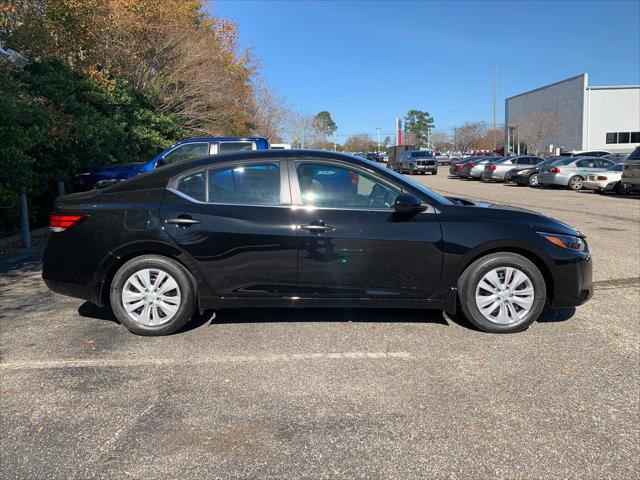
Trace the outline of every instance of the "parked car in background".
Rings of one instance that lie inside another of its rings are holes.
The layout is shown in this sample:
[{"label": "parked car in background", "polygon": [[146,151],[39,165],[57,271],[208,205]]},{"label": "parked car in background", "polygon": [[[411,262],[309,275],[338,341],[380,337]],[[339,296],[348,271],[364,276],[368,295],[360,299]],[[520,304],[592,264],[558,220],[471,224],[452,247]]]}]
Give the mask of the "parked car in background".
[{"label": "parked car in background", "polygon": [[524,167],[533,166],[543,161],[542,158],[535,156],[513,156],[496,160],[496,161],[485,164],[481,177],[482,181],[495,181],[502,182],[508,171],[515,167],[521,166]]},{"label": "parked car in background", "polygon": [[412,175],[417,174],[424,174],[429,173],[436,176],[438,169],[438,164],[434,155],[433,152],[426,150],[409,150],[402,153],[399,160],[398,165],[399,173],[407,173]]},{"label": "parked car in background", "polygon": [[455,160],[452,161],[449,170],[450,175],[457,175],[457,171],[458,171],[463,168],[463,167],[466,163],[471,161],[476,158],[480,158],[474,156],[470,157],[462,158]]},{"label": "parked car in background", "polygon": [[77,192],[85,191],[97,188],[102,188],[142,173],[150,172],[159,167],[178,162],[210,155],[240,151],[269,149],[269,143],[267,139],[260,137],[216,137],[214,138],[202,138],[190,139],[178,142],[161,152],[150,160],[146,162],[113,165],[94,168],[85,172],[80,172],[75,175],[73,190]]},{"label": "parked car in background", "polygon": [[605,151],[595,150],[597,151],[581,151],[571,152],[571,156],[590,157],[604,157],[612,154],[611,152]]},{"label": "parked car in background", "polygon": [[625,191],[640,191],[640,147],[637,147],[626,159],[623,164],[623,173],[621,179],[622,184]]},{"label": "parked car in background", "polygon": [[483,156],[472,160],[463,164],[461,168],[455,174],[463,178],[480,179],[485,165],[491,162],[498,161],[501,157],[497,156]]},{"label": "parked car in background", "polygon": [[521,169],[519,167],[515,168],[505,176],[505,182],[512,171],[513,173],[508,180],[520,186],[524,186],[527,185],[534,188],[539,187],[538,178],[540,168],[567,157],[556,156],[546,158],[541,162],[532,167],[525,167]]},{"label": "parked car in background", "polygon": [[[507,333],[522,331],[535,322],[546,306],[557,308],[581,305],[593,295],[592,260],[584,235],[564,223],[542,215],[505,206],[444,197],[416,182],[368,160],[328,151],[267,150],[206,157],[177,163],[103,189],[58,197],[50,219],[51,232],[43,254],[43,280],[52,291],[110,307],[120,323],[139,335],[166,335],[180,330],[196,311],[238,307],[339,307],[443,309],[454,315],[458,306],[473,325],[486,332]],[[345,190],[330,178],[350,179]]]},{"label": "parked car in background", "polygon": [[560,186],[567,187],[573,190],[580,190],[587,175],[600,172],[611,169],[615,164],[605,158],[593,157],[565,157],[541,168],[538,177],[538,181],[541,186]]},{"label": "parked car in background", "polygon": [[624,187],[621,181],[623,172],[623,164],[615,163],[611,169],[596,173],[591,173],[587,175],[582,184],[582,188],[586,190],[593,190],[599,193],[612,192],[620,194],[624,193]]}]

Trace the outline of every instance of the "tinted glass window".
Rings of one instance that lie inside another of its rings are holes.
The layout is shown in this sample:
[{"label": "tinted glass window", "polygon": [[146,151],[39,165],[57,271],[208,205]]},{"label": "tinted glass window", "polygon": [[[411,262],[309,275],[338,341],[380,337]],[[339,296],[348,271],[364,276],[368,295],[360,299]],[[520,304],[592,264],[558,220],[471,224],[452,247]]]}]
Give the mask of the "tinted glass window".
[{"label": "tinted glass window", "polygon": [[433,158],[433,156],[432,152],[428,151],[414,151],[410,153],[413,158]]},{"label": "tinted glass window", "polygon": [[218,153],[225,153],[239,151],[249,151],[253,149],[253,142],[221,142],[218,146]]},{"label": "tinted glass window", "polygon": [[630,135],[630,143],[640,143],[640,132],[631,132]]},{"label": "tinted glass window", "polygon": [[618,134],[618,143],[622,144],[623,143],[629,143],[630,139],[630,133],[628,132],[621,132],[619,133]]},{"label": "tinted glass window", "polygon": [[317,163],[302,163],[297,166],[297,174],[304,205],[333,208],[391,208],[397,196],[400,192],[396,189],[380,182],[367,175],[348,168],[334,165]]},{"label": "tinted glass window", "polygon": [[188,174],[180,179],[176,187],[179,191],[192,198],[201,201],[205,201],[205,176],[204,169],[196,172]]},{"label": "tinted glass window", "polygon": [[606,133],[606,143],[609,144],[616,144],[618,136],[616,132],[608,132],[610,133]]},{"label": "tinted glass window", "polygon": [[280,203],[280,172],[277,164],[251,164],[240,166],[209,170],[208,182],[209,186],[209,202],[214,203],[246,204],[261,205],[276,205]]},{"label": "tinted glass window", "polygon": [[167,154],[165,156],[161,164],[165,165],[180,161],[203,157],[209,154],[209,143],[193,143],[191,144],[186,144],[178,147]]},{"label": "tinted glass window", "polygon": [[601,158],[596,162],[600,165],[597,165],[601,168],[605,168],[609,169],[613,167],[615,164],[612,162],[606,159]]},{"label": "tinted glass window", "polygon": [[595,160],[591,159],[584,159],[576,162],[576,166],[583,168],[597,168],[598,166]]}]

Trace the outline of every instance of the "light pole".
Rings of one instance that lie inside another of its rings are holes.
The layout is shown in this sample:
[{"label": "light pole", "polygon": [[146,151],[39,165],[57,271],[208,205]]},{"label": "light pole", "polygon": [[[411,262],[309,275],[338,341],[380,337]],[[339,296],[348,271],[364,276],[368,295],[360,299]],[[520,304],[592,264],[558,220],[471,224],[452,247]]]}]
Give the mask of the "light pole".
[{"label": "light pole", "polygon": [[381,128],[379,127],[376,128],[377,132],[377,152],[379,155],[380,151],[380,132]]}]

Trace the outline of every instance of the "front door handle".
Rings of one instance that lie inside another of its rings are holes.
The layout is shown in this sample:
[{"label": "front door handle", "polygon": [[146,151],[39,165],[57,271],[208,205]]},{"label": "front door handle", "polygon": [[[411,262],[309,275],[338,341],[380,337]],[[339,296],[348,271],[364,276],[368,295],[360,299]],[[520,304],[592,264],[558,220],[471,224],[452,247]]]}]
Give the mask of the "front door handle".
[{"label": "front door handle", "polygon": [[187,216],[182,216],[180,217],[168,219],[165,222],[168,224],[174,224],[180,226],[190,226],[192,225],[201,223],[200,220],[197,220]]},{"label": "front door handle", "polygon": [[335,230],[335,227],[328,225],[323,224],[325,223],[311,223],[313,224],[304,225],[300,225],[300,227],[298,228],[309,231],[313,233],[322,233],[327,231],[331,231]]}]

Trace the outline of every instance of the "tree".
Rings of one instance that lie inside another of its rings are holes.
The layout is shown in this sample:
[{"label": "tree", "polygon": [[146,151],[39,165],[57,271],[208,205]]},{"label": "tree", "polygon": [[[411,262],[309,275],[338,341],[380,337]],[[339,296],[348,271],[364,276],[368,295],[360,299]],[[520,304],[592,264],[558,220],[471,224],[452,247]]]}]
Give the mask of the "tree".
[{"label": "tree", "polygon": [[537,155],[548,137],[562,125],[561,116],[556,111],[546,110],[541,110],[527,115],[518,119],[517,124],[517,133],[519,140],[527,146],[528,153]]},{"label": "tree", "polygon": [[391,137],[387,135],[387,137],[386,135],[383,141],[383,144],[385,148],[389,146],[392,142]]},{"label": "tree", "polygon": [[344,145],[344,151],[355,152],[374,151],[376,147],[375,143],[368,133],[360,133],[355,135],[349,136]]},{"label": "tree", "polygon": [[337,129],[337,127],[330,114],[328,111],[320,111],[314,118],[313,123],[313,127],[315,131],[318,135],[322,137],[323,143],[326,142],[326,137],[329,137],[333,135]]},{"label": "tree", "polygon": [[452,149],[451,137],[447,132],[443,131],[434,131],[431,136],[431,142],[436,151],[442,152]]},{"label": "tree", "polygon": [[463,152],[468,152],[480,149],[482,140],[485,136],[488,129],[486,123],[482,122],[467,122],[462,126],[456,128],[456,137],[455,141],[457,149]]},{"label": "tree", "polygon": [[285,123],[291,114],[291,111],[284,97],[279,95],[262,79],[258,79],[254,84],[255,111],[254,112],[255,134],[269,139],[271,143],[278,143],[282,142],[285,128]]},{"label": "tree", "polygon": [[428,112],[412,109],[407,114],[405,118],[405,125],[404,130],[412,136],[411,141],[420,147],[426,147],[429,143],[429,133],[434,127],[434,120]]},{"label": "tree", "polygon": [[286,131],[290,139],[290,142],[294,148],[307,148],[318,140],[314,127],[314,117],[308,114],[291,111],[287,120]]}]

